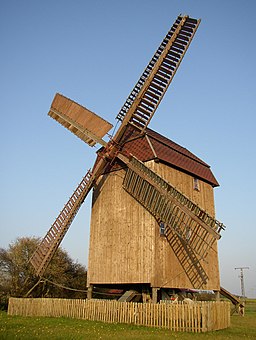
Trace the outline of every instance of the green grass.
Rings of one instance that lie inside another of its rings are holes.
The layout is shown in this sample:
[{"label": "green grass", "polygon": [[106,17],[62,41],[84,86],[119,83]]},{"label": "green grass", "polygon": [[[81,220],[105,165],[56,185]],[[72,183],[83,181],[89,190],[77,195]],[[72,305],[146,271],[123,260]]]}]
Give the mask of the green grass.
[{"label": "green grass", "polygon": [[62,318],[56,318],[42,317],[34,318],[30,317],[8,316],[6,312],[0,312],[0,339],[73,339],[112,339],[134,339],[180,339],[184,340],[195,339],[230,339],[234,340],[249,339],[256,339],[256,300],[250,300],[246,306],[246,314],[244,318],[236,315],[231,317],[231,327],[227,329],[213,332],[197,334],[193,333],[178,333],[162,329],[142,327],[122,324],[107,324],[99,322]]}]

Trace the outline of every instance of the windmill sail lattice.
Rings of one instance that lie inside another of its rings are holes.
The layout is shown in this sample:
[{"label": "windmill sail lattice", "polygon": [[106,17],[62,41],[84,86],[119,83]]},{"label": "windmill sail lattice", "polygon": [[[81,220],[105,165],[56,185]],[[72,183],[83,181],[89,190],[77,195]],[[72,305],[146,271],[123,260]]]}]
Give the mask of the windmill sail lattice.
[{"label": "windmill sail lattice", "polygon": [[31,258],[30,262],[34,268],[37,276],[42,276],[53,256],[66,233],[83,202],[91,188],[93,183],[93,179],[92,175],[90,171],[88,171],[62,210],[34,253]]},{"label": "windmill sail lattice", "polygon": [[143,133],[150,121],[173,78],[189,46],[200,23],[200,20],[192,19],[187,16],[183,17],[179,16],[170,30],[162,42],[137,83],[117,116],[117,118],[126,124],[127,122],[139,129]]},{"label": "windmill sail lattice", "polygon": [[195,253],[190,245],[177,235],[171,228],[167,228],[166,232],[166,236],[169,243],[179,262],[186,273],[187,276],[192,284],[194,288],[199,289],[203,287],[203,285],[207,283],[208,277],[206,272],[201,264],[201,260]]},{"label": "windmill sail lattice", "polygon": [[128,165],[129,166],[122,186],[153,215],[159,220],[165,223],[166,229],[166,237],[168,238],[171,229],[201,258],[206,256],[216,239],[220,239],[220,231],[225,228],[221,223],[214,219],[189,199],[150,169],[141,162],[133,157]]}]

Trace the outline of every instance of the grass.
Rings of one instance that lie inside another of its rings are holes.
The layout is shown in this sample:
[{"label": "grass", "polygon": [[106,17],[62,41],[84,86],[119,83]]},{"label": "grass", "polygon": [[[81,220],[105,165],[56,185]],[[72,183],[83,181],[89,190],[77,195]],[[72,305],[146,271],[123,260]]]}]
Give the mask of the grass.
[{"label": "grass", "polygon": [[218,331],[198,334],[194,333],[178,333],[163,329],[151,328],[130,325],[118,324],[107,324],[99,322],[62,318],[56,318],[42,317],[34,318],[30,317],[8,316],[6,312],[0,312],[0,339],[75,339],[112,339],[131,339],[135,340],[146,339],[180,339],[184,340],[195,339],[230,339],[234,340],[249,339],[256,339],[256,300],[249,300],[246,306],[246,314],[244,318],[236,315],[231,317],[231,327],[227,329]]}]

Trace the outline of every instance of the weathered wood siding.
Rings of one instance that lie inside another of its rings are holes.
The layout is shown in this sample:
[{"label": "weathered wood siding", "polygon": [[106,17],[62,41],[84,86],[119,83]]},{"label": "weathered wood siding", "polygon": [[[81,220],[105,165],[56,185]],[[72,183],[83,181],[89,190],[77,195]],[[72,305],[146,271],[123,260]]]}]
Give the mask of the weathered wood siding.
[{"label": "weathered wood siding", "polygon": [[111,173],[103,179],[94,193],[91,220],[88,279],[90,283],[151,283],[154,261],[155,223],[155,219],[122,188],[122,182],[126,171],[122,170]]},{"label": "weathered wood siding", "polygon": [[[158,224],[152,215],[129,195],[122,187],[125,170],[120,170],[109,174],[100,180],[93,196],[88,273],[88,284],[150,283],[153,287],[188,288],[198,288],[219,290],[219,275],[217,245],[209,254],[206,261],[200,261],[209,278],[206,285],[199,287],[194,286],[165,237],[160,236]],[[151,161],[146,164],[166,180],[212,215],[214,215],[214,204],[213,189],[210,184],[200,181],[200,191],[194,190],[193,177],[163,164]]]}]

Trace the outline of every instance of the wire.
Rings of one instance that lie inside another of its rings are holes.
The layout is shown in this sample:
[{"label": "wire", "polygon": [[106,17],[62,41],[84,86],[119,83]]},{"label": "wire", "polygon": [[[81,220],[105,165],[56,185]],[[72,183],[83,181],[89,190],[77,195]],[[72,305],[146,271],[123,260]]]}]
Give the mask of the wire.
[{"label": "wire", "polygon": [[[88,291],[88,289],[84,290],[77,289],[65,286],[61,284],[56,283],[48,279],[42,277],[42,280],[39,282],[46,282],[46,281],[58,287],[69,290],[74,291],[87,293]],[[100,295],[106,295],[115,296],[119,294],[111,293],[95,292],[94,290],[93,294]]]},{"label": "wire", "polygon": [[48,282],[58,287],[68,290],[80,292],[87,292],[87,288],[86,290],[77,289],[65,286],[61,284],[56,283],[48,279],[44,278],[42,278],[41,282]]}]

